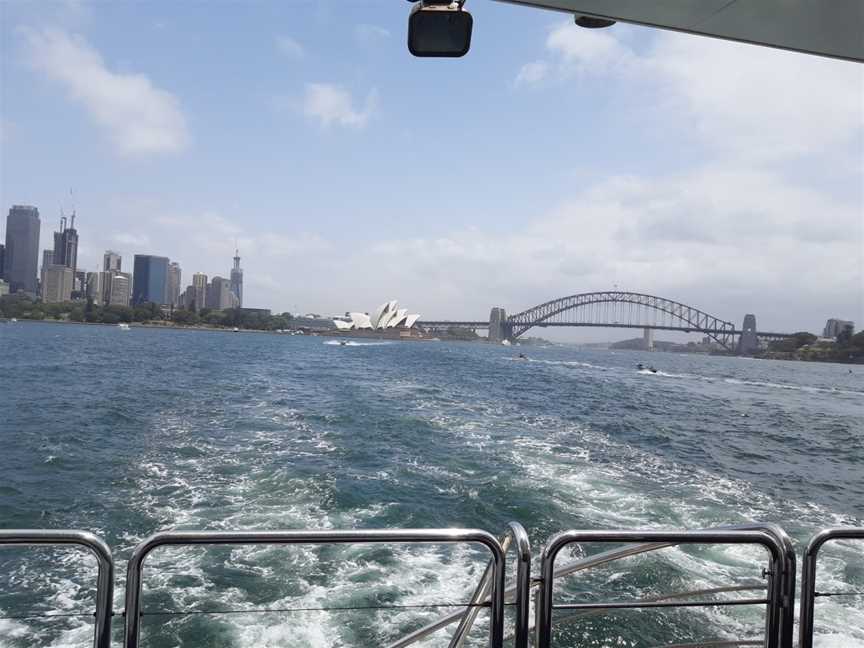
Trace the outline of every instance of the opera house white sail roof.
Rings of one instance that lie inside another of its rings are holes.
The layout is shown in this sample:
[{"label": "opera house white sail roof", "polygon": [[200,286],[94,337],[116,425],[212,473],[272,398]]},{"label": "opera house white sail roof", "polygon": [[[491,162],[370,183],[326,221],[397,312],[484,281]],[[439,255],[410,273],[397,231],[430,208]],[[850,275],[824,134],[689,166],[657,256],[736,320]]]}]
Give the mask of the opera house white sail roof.
[{"label": "opera house white sail roof", "polygon": [[347,315],[349,319],[335,319],[334,324],[338,330],[375,330],[411,328],[419,318],[420,314],[409,314],[407,309],[399,308],[397,300],[392,300],[382,304],[374,311],[372,316],[361,312],[352,312]]}]

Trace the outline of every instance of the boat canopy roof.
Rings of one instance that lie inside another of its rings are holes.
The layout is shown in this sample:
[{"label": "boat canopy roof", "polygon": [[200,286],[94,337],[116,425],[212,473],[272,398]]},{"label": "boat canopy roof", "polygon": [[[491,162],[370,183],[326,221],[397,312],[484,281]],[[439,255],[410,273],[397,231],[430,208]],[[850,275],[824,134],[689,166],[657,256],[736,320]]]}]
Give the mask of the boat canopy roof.
[{"label": "boat canopy roof", "polygon": [[859,62],[864,62],[864,2],[859,0],[546,0],[498,0],[512,3],[619,21],[756,44]]}]

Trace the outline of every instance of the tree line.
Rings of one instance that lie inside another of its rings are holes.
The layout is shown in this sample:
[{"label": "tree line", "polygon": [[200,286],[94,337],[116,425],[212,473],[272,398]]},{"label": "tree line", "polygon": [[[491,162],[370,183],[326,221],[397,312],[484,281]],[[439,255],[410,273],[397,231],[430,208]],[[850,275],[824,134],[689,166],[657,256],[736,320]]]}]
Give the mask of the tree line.
[{"label": "tree line", "polygon": [[43,303],[31,300],[27,297],[13,294],[0,297],[0,319],[67,320],[77,322],[111,324],[141,322],[162,322],[188,326],[232,327],[260,330],[275,330],[292,328],[293,316],[289,313],[271,315],[255,312],[245,312],[241,309],[213,310],[204,308],[199,310],[173,309],[165,313],[158,304],[146,303],[134,306],[100,305],[89,299],[85,302]]}]

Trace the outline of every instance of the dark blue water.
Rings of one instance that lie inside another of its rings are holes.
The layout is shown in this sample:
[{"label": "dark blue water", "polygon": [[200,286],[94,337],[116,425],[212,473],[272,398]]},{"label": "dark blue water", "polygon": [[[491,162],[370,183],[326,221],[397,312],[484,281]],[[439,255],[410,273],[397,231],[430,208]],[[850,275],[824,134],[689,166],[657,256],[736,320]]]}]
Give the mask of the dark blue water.
[{"label": "dark blue water", "polygon": [[[20,322],[0,329],[0,527],[86,528],[103,536],[116,552],[121,579],[115,608],[122,609],[122,573],[131,547],[151,532],[167,529],[315,528],[468,526],[500,532],[511,518],[523,522],[536,546],[563,528],[699,528],[752,521],[777,521],[801,544],[821,526],[864,523],[864,368],[698,356],[523,347],[531,360],[518,360],[514,348],[458,343],[360,343],[345,348],[314,337],[101,327]],[[466,601],[482,569],[484,556],[472,549],[366,547],[338,550],[260,548],[165,550],[150,557],[145,584],[145,610],[355,606],[371,601],[402,605]],[[407,609],[370,613],[320,612],[144,618],[146,646],[316,646],[380,645],[443,611]],[[4,550],[0,562],[0,617],[45,610],[76,612],[90,605],[89,562],[70,552]],[[712,611],[596,617],[560,631],[557,645],[574,645],[575,637],[594,632],[591,645],[649,645],[676,640],[759,636],[759,611],[720,608]],[[593,586],[637,595],[674,587],[760,580],[752,552],[739,548],[712,553],[675,549],[663,557],[633,560],[626,587],[609,571],[570,585],[572,595]],[[86,646],[92,626],[89,620],[72,617],[54,620],[0,620],[0,646]],[[855,599],[819,603],[823,647],[864,642],[864,610]],[[826,587],[864,588],[864,575],[843,561],[864,555],[852,544],[830,555],[819,576]],[[660,374],[638,373],[634,367],[640,361],[657,365]]]}]

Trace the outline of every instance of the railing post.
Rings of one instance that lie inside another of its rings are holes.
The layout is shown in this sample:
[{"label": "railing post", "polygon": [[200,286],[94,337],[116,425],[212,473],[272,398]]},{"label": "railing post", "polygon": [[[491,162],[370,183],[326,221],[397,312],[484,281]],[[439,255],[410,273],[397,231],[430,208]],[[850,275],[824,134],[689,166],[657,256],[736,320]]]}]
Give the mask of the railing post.
[{"label": "railing post", "polygon": [[820,531],[810,539],[805,550],[802,565],[802,573],[799,628],[799,648],[812,648],[815,625],[814,613],[815,609],[816,587],[816,571],[818,554],[822,546],[828,541],[840,539],[851,539],[864,540],[864,527],[834,527]]},{"label": "railing post", "polygon": [[109,648],[111,635],[111,617],[113,600],[114,564],[110,549],[101,538],[87,531],[73,530],[0,530],[0,545],[67,545],[83,547],[92,553],[96,558],[98,568],[97,577],[95,622],[93,648]]}]

